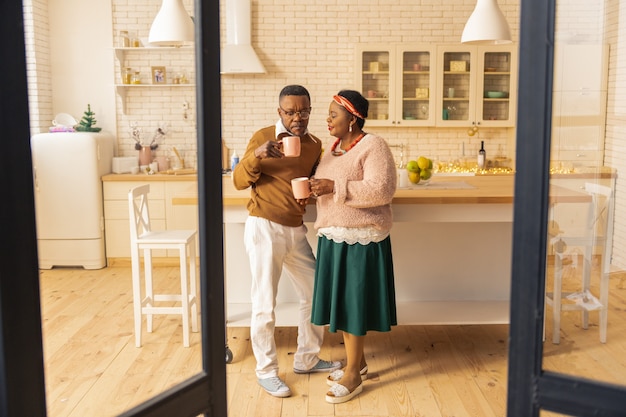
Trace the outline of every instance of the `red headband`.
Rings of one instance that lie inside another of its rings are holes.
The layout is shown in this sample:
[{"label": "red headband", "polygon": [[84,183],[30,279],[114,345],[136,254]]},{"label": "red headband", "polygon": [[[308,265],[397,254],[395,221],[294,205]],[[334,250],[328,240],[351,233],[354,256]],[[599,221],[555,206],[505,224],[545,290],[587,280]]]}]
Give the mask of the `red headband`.
[{"label": "red headband", "polygon": [[346,98],[342,96],[337,95],[333,95],[333,100],[338,104],[344,107],[347,111],[353,115],[357,116],[358,118],[365,119],[365,118],[361,113],[357,111],[353,104]]}]

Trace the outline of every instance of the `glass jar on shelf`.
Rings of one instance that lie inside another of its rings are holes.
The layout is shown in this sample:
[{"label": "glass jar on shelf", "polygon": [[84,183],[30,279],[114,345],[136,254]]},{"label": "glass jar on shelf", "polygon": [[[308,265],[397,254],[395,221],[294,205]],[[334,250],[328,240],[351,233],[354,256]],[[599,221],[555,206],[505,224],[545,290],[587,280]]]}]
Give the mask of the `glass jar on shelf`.
[{"label": "glass jar on shelf", "polygon": [[141,75],[140,71],[135,71],[132,76],[131,80],[131,84],[141,84]]},{"label": "glass jar on shelf", "polygon": [[126,30],[122,30],[119,33],[118,47],[129,47],[130,45],[130,41],[129,32]]},{"label": "glass jar on shelf", "polygon": [[123,68],[122,73],[122,83],[125,84],[131,84],[131,82],[133,74],[132,69],[129,67],[125,67],[127,68]]},{"label": "glass jar on shelf", "polygon": [[137,32],[133,32],[129,34],[129,38],[130,46],[133,47],[141,47],[142,45],[142,43],[139,37],[138,36]]}]

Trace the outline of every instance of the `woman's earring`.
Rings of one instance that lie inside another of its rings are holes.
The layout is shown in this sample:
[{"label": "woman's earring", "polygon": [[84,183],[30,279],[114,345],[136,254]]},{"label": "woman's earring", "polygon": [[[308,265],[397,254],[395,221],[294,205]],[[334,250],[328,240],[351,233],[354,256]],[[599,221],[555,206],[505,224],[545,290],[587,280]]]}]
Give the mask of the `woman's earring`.
[{"label": "woman's earring", "polygon": [[352,124],[350,124],[349,127],[349,132],[352,132]]}]

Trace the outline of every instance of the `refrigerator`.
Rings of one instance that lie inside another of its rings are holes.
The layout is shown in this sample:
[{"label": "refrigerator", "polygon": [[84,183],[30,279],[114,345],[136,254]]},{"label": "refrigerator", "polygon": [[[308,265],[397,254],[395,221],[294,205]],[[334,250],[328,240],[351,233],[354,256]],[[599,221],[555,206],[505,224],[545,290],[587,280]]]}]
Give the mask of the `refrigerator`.
[{"label": "refrigerator", "polygon": [[32,154],[39,264],[40,269],[50,269],[54,267],[82,267],[86,269],[98,269],[106,267],[105,240],[103,205],[102,176],[111,172],[115,138],[112,134],[105,132],[58,132],[36,134],[31,137],[31,150]]}]

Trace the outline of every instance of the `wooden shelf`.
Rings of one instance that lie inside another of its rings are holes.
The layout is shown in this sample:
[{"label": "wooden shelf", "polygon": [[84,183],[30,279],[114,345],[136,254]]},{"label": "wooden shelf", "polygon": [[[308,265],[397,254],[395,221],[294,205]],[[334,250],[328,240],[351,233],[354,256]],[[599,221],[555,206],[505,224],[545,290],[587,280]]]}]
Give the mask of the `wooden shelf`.
[{"label": "wooden shelf", "polygon": [[176,88],[195,88],[195,84],[191,83],[184,84],[115,84],[116,93],[121,97],[122,101],[122,110],[125,115],[127,112],[127,102],[126,104],[127,92],[128,90],[137,89],[153,89]]},{"label": "wooden shelf", "polygon": [[[171,54],[178,51],[188,53],[193,53],[193,46],[189,45],[183,46],[168,46],[160,47],[156,46],[142,47],[121,47],[113,48],[115,56],[118,61],[120,70],[125,67],[126,54],[144,54],[149,57],[150,54],[163,52],[167,54]],[[122,98],[122,110],[125,115],[127,112],[127,91],[131,89],[152,89],[175,88],[196,88],[194,83],[176,84],[169,83],[167,84],[115,84],[116,93]]]},{"label": "wooden shelf", "polygon": [[189,51],[193,49],[193,46],[182,46],[178,47],[170,46],[166,46],[164,47],[126,47],[114,48],[115,53],[118,60],[121,64],[124,60],[125,54],[129,52],[133,53],[147,53],[161,51],[171,52],[179,50],[182,51]]}]

